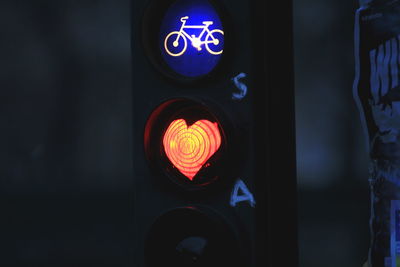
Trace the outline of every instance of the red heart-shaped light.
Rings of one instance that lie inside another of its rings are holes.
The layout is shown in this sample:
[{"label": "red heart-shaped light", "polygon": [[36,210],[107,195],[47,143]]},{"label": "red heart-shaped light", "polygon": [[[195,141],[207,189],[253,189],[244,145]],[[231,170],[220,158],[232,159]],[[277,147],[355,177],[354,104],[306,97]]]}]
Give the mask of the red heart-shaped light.
[{"label": "red heart-shaped light", "polygon": [[218,124],[205,120],[199,120],[189,127],[187,125],[185,119],[177,119],[170,124],[165,133],[163,139],[163,144],[166,155],[173,165],[184,175],[189,179],[193,181],[193,178],[207,161],[219,148],[221,144],[221,136],[218,128]]}]

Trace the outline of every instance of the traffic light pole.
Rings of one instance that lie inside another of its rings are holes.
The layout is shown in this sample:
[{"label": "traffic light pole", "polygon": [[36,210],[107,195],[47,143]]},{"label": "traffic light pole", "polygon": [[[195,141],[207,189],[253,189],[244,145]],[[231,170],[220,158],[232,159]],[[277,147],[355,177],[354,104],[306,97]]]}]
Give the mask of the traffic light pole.
[{"label": "traffic light pole", "polygon": [[264,140],[263,145],[258,148],[257,157],[258,174],[256,180],[256,187],[258,199],[257,220],[257,230],[259,237],[257,241],[257,266],[298,266],[297,212],[297,194],[295,144],[295,110],[294,91],[292,5],[292,1],[258,1],[254,13],[254,25],[264,25],[262,38],[258,37],[259,29],[253,31],[253,35],[255,39],[256,51],[263,51],[263,57],[256,52],[254,56],[258,66],[254,71],[259,87],[268,90],[256,90],[255,102],[257,121],[264,121],[266,124],[256,124],[256,140]]}]

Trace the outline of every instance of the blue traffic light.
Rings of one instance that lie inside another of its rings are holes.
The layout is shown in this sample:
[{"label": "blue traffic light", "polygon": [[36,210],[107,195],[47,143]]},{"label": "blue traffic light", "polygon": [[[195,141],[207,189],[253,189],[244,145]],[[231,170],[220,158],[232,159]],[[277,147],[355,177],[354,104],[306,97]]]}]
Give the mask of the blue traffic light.
[{"label": "blue traffic light", "polygon": [[203,76],[211,72],[217,65],[223,53],[224,45],[224,31],[220,17],[212,4],[206,0],[179,0],[170,6],[162,20],[159,37],[159,45],[163,59],[172,70],[183,76],[193,78]]}]

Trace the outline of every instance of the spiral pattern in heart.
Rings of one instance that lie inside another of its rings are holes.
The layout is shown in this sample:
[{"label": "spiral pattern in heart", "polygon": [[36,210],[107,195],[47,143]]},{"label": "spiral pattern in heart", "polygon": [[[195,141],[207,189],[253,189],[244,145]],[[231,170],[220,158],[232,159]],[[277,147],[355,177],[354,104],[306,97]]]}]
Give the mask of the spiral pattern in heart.
[{"label": "spiral pattern in heart", "polygon": [[185,119],[177,119],[171,123],[164,134],[163,141],[164,150],[168,158],[175,167],[191,181],[207,161],[219,148],[221,144],[221,137],[217,122],[216,124],[207,120],[199,120],[189,127],[187,125]]}]

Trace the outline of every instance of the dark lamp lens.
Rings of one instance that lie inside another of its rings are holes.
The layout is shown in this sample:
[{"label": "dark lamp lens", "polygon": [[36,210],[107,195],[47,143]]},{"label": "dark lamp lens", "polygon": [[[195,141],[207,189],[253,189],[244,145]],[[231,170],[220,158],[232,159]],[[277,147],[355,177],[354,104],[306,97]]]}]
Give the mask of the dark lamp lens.
[{"label": "dark lamp lens", "polygon": [[220,217],[215,214],[207,214],[195,208],[179,208],[162,215],[153,225],[149,233],[145,249],[146,267],[162,267],[166,266],[183,267],[219,267],[223,266],[236,267],[241,267],[240,262],[240,252],[238,248],[238,242],[230,227]]}]

